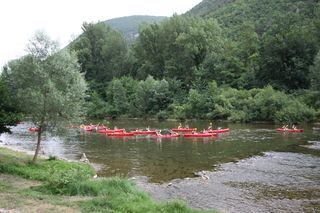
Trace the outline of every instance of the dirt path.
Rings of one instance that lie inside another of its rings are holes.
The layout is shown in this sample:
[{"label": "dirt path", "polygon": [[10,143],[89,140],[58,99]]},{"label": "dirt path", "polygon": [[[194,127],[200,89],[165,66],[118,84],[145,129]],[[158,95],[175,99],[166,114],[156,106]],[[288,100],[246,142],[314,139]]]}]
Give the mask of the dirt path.
[{"label": "dirt path", "polygon": [[37,181],[28,180],[15,176],[4,174],[0,174],[0,213],[30,212],[39,212],[43,213],[48,212],[55,212],[59,213],[64,212],[72,213],[81,211],[72,203],[78,199],[73,197],[72,202],[68,197],[54,196],[49,196],[38,194],[33,191],[27,191],[31,187],[41,185],[41,183]]}]

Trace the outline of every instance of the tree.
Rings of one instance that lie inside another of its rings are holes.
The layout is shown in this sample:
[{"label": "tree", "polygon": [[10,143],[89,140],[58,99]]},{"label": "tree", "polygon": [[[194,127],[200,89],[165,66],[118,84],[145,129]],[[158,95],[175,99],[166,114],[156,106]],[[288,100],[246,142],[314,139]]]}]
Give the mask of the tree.
[{"label": "tree", "polygon": [[158,24],[153,24],[146,26],[140,30],[139,36],[133,50],[139,66],[137,73],[138,78],[145,79],[149,75],[153,76],[156,79],[169,79],[173,78],[181,81],[183,89],[188,89],[192,87],[192,82],[197,78],[201,78],[208,79],[207,73],[200,73],[204,61],[211,52],[216,52],[217,55],[223,51],[222,44],[222,30],[216,21],[211,19],[206,20],[196,17],[185,17],[176,15]]},{"label": "tree", "polygon": [[98,92],[99,95],[103,95],[108,82],[114,78],[121,75],[125,72],[124,68],[130,66],[123,62],[128,60],[127,44],[120,33],[112,29],[104,23],[101,22],[96,24],[84,23],[82,28],[84,33],[70,45],[71,49],[76,51],[79,62],[81,66],[81,70],[85,75],[86,79],[92,83],[90,88]]},{"label": "tree", "polygon": [[129,104],[127,99],[126,92],[125,88],[123,87],[122,82],[118,79],[116,79],[112,81],[112,84],[110,84],[111,89],[113,92],[113,100],[111,100],[114,106],[114,107],[118,113],[119,114],[124,114],[127,112],[128,108],[128,104]]},{"label": "tree", "polygon": [[158,113],[160,111],[167,109],[167,108],[171,102],[171,95],[169,89],[169,85],[167,81],[165,80],[156,80],[151,76],[150,76],[144,81],[140,81],[137,87],[137,88],[135,96],[134,104],[137,110],[139,116],[143,116],[145,119],[149,115],[154,115]]},{"label": "tree", "polygon": [[90,93],[90,97],[88,101],[87,102],[87,116],[91,117],[92,118],[103,118],[106,116],[107,112],[107,104],[101,97],[97,92],[93,91],[91,95]]},{"label": "tree", "polygon": [[320,51],[319,51],[314,60],[314,63],[312,67],[311,65],[310,72],[311,70],[310,76],[311,74],[311,89],[315,90],[316,91],[320,91]]},{"label": "tree", "polygon": [[0,126],[0,134],[6,132],[10,132],[10,130],[8,127],[16,124],[20,117],[19,109],[14,101],[11,96],[4,80],[0,77]]},{"label": "tree", "polygon": [[317,52],[317,45],[316,40],[310,29],[306,27],[297,25],[299,17],[286,17],[286,19],[279,19],[278,24],[273,26],[263,37],[261,47],[261,69],[257,71],[256,76],[262,87],[269,84],[278,89],[285,89],[290,90],[301,89],[305,89],[309,88],[310,84],[309,66],[312,65],[313,59]]},{"label": "tree", "polygon": [[15,93],[21,107],[26,116],[30,117],[34,125],[39,129],[37,137],[37,145],[33,159],[33,163],[35,163],[38,155],[41,142],[41,136],[44,131],[51,130],[64,126],[68,123],[72,123],[80,118],[84,111],[83,108],[85,93],[87,87],[83,76],[80,71],[75,54],[70,53],[66,51],[58,51],[56,43],[51,40],[44,32],[37,32],[30,42],[28,48],[29,55],[21,58],[15,61],[9,62],[7,76],[12,89]]}]

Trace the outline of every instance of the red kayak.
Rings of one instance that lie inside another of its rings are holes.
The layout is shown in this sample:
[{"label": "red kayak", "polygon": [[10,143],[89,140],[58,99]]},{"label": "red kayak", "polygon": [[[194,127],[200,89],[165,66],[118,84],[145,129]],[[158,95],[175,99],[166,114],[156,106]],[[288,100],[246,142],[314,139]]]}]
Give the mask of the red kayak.
[{"label": "red kayak", "polygon": [[217,133],[191,133],[189,134],[185,134],[182,136],[187,137],[213,137],[217,136]]},{"label": "red kayak", "polygon": [[96,126],[94,125],[82,125],[81,124],[80,129],[87,131],[92,131],[96,129]]},{"label": "red kayak", "polygon": [[112,136],[115,137],[113,136],[120,137],[131,136],[135,136],[135,134],[131,132],[115,132],[113,133],[107,133],[108,136]]},{"label": "red kayak", "polygon": [[304,132],[304,129],[290,129],[278,128],[275,130],[282,132]]},{"label": "red kayak", "polygon": [[155,131],[141,130],[138,130],[134,131],[130,131],[136,135],[155,135],[158,133]]},{"label": "red kayak", "polygon": [[86,131],[91,131],[95,130],[95,127],[87,126],[83,129]]},{"label": "red kayak", "polygon": [[162,134],[164,135],[160,134],[152,135],[152,137],[159,138],[173,138],[181,136],[180,135],[176,133],[174,134]]},{"label": "red kayak", "polygon": [[174,128],[170,130],[173,130],[171,131],[178,132],[192,132],[197,130],[197,128]]},{"label": "red kayak", "polygon": [[39,130],[39,128],[35,127],[30,127],[28,130],[32,132],[38,132]]},{"label": "red kayak", "polygon": [[119,132],[120,133],[125,131],[125,129],[100,129],[96,132],[100,133],[104,133],[102,134],[109,133],[118,133]]},{"label": "red kayak", "polygon": [[206,130],[206,132],[211,133],[221,133],[228,132],[231,130],[228,128],[224,128],[226,129],[220,129],[210,130]]}]

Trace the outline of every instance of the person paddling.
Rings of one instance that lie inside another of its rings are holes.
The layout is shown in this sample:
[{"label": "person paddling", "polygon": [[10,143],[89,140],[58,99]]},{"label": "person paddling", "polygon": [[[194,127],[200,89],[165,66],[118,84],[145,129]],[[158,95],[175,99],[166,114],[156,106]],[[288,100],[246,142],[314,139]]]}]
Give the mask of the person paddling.
[{"label": "person paddling", "polygon": [[288,129],[288,125],[284,125],[283,124],[282,129],[287,130]]}]

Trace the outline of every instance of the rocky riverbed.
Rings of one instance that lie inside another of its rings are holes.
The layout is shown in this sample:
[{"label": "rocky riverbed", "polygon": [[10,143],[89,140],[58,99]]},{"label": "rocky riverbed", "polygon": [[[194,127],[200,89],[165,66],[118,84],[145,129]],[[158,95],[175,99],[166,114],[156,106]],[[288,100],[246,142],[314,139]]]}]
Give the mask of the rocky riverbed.
[{"label": "rocky riverbed", "polygon": [[221,165],[216,171],[203,171],[198,173],[199,177],[195,178],[177,179],[170,182],[159,184],[153,183],[149,183],[146,177],[138,177],[134,178],[138,185],[151,194],[153,198],[163,201],[175,199],[182,199],[189,205],[194,208],[201,209],[217,209],[222,212],[320,212],[320,158],[314,156],[296,153],[268,152],[262,156],[258,156],[243,160],[236,163],[229,163]]}]

